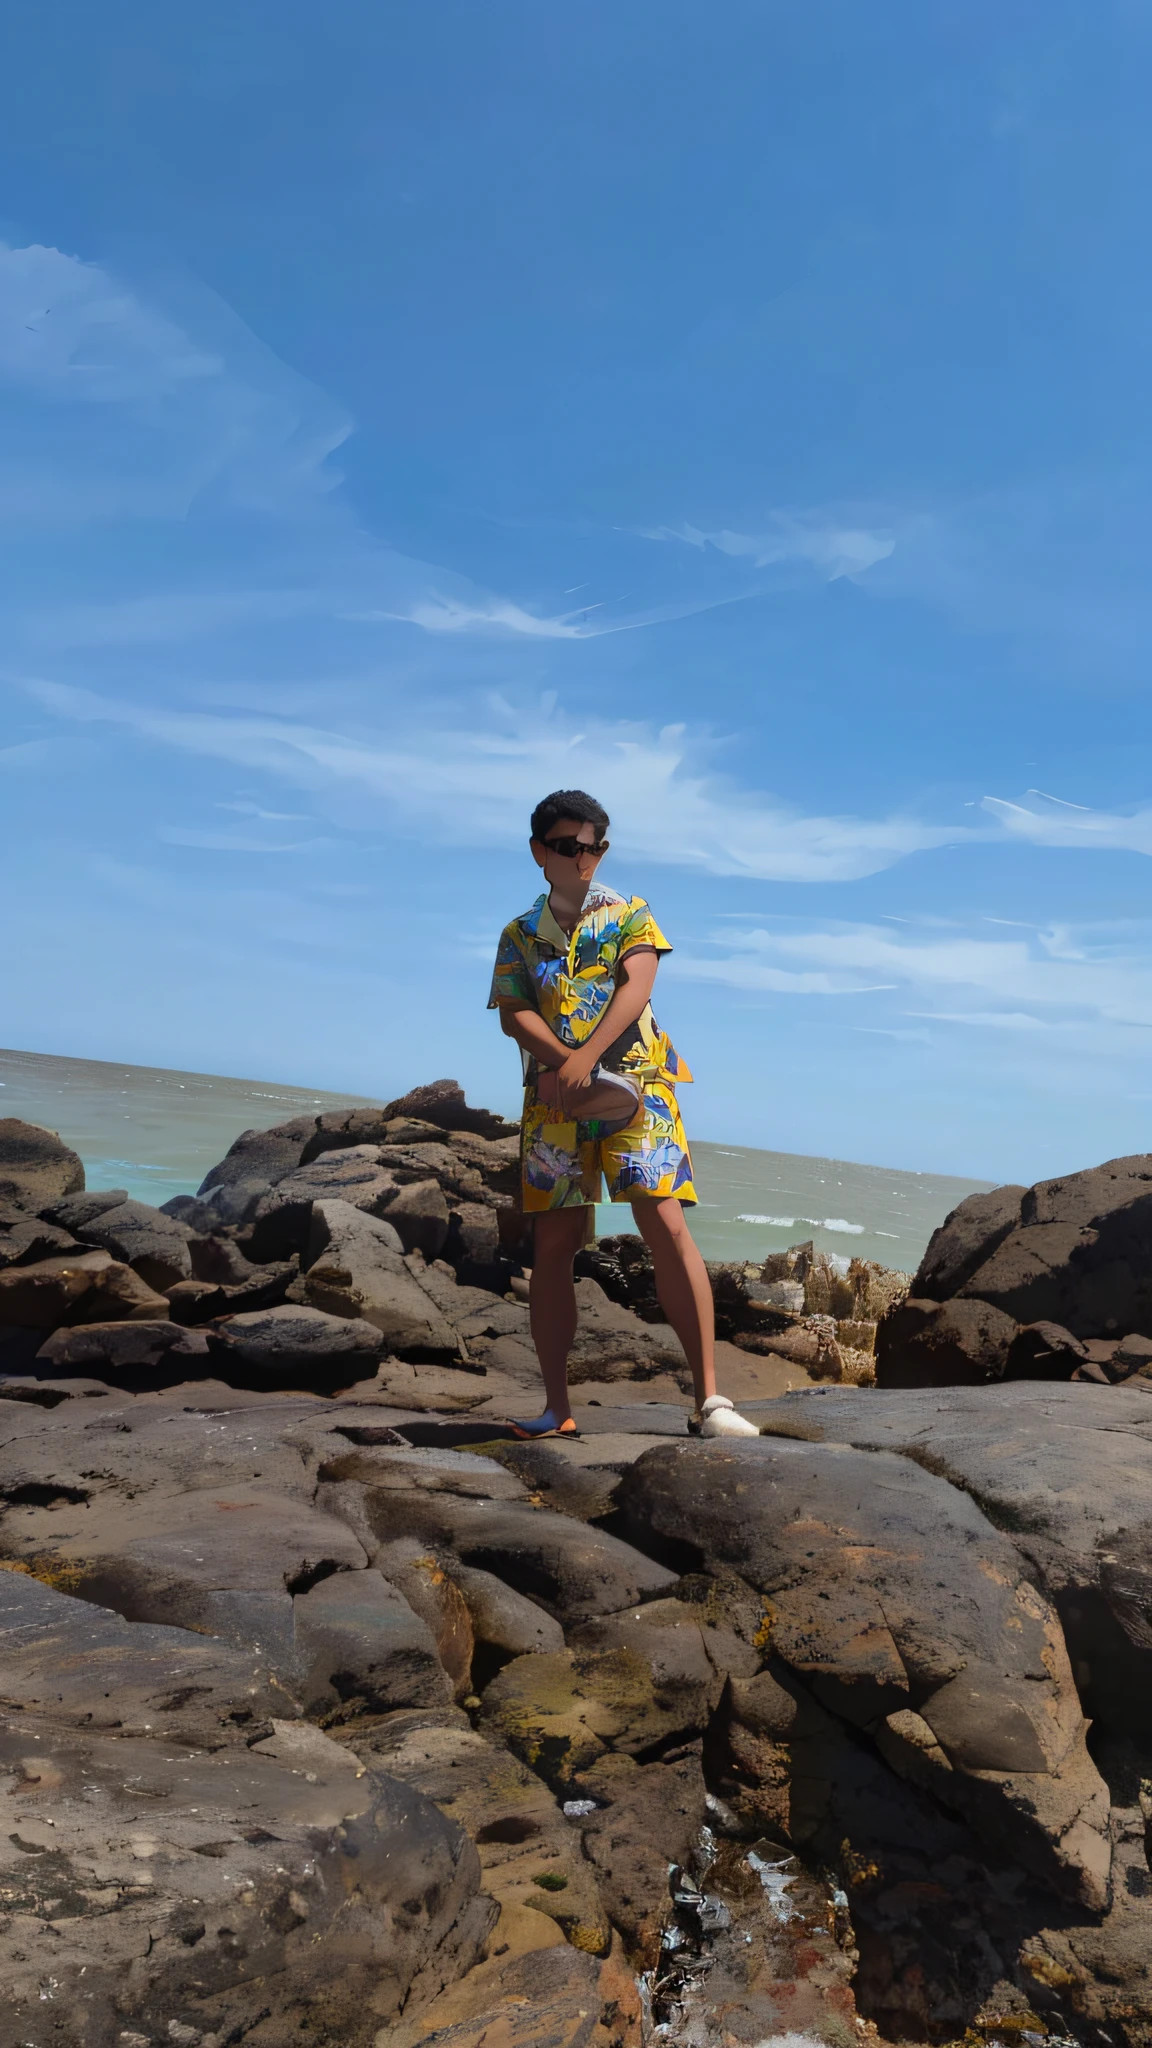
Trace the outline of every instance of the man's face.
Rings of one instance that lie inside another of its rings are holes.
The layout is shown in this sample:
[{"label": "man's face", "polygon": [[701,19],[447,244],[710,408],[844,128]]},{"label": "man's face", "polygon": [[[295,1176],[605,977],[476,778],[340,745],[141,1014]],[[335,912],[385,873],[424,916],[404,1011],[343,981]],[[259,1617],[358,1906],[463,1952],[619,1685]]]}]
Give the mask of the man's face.
[{"label": "man's face", "polygon": [[561,818],[549,828],[543,841],[533,839],[530,843],[534,859],[542,869],[550,887],[570,888],[575,880],[585,887],[590,883],[602,856],[600,834],[597,828],[588,822]]}]

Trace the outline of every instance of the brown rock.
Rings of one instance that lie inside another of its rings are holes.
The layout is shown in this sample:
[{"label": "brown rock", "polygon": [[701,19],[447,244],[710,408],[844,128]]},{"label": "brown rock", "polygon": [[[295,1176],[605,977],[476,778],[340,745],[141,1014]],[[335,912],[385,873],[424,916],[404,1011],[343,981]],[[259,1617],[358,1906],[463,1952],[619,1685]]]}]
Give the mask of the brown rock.
[{"label": "brown rock", "polygon": [[165,1320],[168,1315],[168,1301],[153,1290],[129,1267],[113,1260],[105,1250],[74,1254],[59,1254],[25,1267],[16,1266],[0,1271],[0,1324],[49,1331],[64,1325],[117,1320]]},{"label": "brown rock", "polygon": [[143,1203],[128,1200],[103,1210],[76,1228],[85,1241],[102,1247],[114,1257],[131,1266],[157,1292],[193,1276],[188,1241],[192,1234],[188,1226]]},{"label": "brown rock", "polygon": [[1152,1335],[1152,1155],[1135,1155],[1028,1190],[1021,1203],[1019,1223],[967,1276],[958,1292],[990,1302],[1024,1325],[1046,1320],[1061,1325],[1082,1339],[1126,1330]]},{"label": "brown rock", "polygon": [[471,1836],[479,1855],[485,1887],[500,1904],[562,1931],[574,1949],[601,1956],[610,1948],[610,1930],[590,1866],[582,1855],[579,1832],[564,1818],[557,1801],[540,1776],[505,1748],[469,1726],[458,1709],[393,1715],[357,1736],[358,1748],[391,1775],[423,1792]]},{"label": "brown rock", "polygon": [[[840,1720],[863,1729],[912,1705],[932,1727],[933,1701],[940,1696],[942,1713],[979,1679],[979,1701],[965,1694],[969,1749],[955,1742],[934,1797],[961,1812],[980,1834],[1024,1865],[1042,1882],[1100,1911],[1108,1897],[1107,1792],[1085,1749],[1085,1728],[1057,1615],[1029,1582],[1013,1544],[948,1482],[909,1460],[835,1446],[763,1437],[746,1442],[672,1443],[645,1453],[623,1477],[619,1498],[625,1524],[668,1553],[694,1551],[705,1563],[732,1566],[769,1597],[771,1649]],[[1015,1728],[1018,1711],[1032,1724],[1032,1747],[1007,1749],[1001,1731]],[[790,1401],[835,1402],[838,1396],[809,1394]],[[867,1409],[873,1396],[844,1396]]]},{"label": "brown rock", "polygon": [[114,1378],[120,1373],[169,1363],[180,1368],[180,1376],[191,1377],[208,1354],[207,1338],[201,1332],[188,1330],[170,1321],[119,1321],[59,1329],[50,1336],[37,1353],[37,1366],[59,1373],[78,1371]]},{"label": "brown rock", "polygon": [[414,1089],[387,1105],[383,1113],[387,1118],[412,1117],[439,1125],[443,1130],[469,1132],[485,1138],[500,1139],[514,1134],[517,1127],[489,1111],[470,1107],[458,1081],[443,1079]]},{"label": "brown rock", "polygon": [[449,1231],[449,1208],[444,1193],[435,1178],[402,1185],[387,1203],[387,1218],[399,1236],[406,1252],[419,1250],[428,1261],[437,1258],[444,1246]]},{"label": "brown rock", "polygon": [[332,1314],[360,1317],[376,1325],[391,1350],[405,1357],[444,1359],[458,1352],[457,1335],[405,1262],[397,1234],[388,1222],[367,1215],[346,1201],[315,1202],[312,1213],[303,1286],[310,1304]]}]

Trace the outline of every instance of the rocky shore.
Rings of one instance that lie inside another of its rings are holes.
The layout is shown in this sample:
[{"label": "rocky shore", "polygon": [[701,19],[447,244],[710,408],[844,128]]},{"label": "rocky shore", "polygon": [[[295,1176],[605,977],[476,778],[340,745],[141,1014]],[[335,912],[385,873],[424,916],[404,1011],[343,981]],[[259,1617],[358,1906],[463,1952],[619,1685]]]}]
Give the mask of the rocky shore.
[{"label": "rocky shore", "polygon": [[85,1185],[82,1163],[53,1133],[0,1120],[0,1723],[7,1818],[0,1832],[0,2048],[282,2048],[297,2042],[356,2048],[641,2048],[641,2043],[824,2042],[1152,2044],[1152,1384],[1138,1346],[1152,1335],[1151,1159],[962,1203],[913,1278],[795,1248],[759,1264],[712,1267],[724,1387],[761,1426],[759,1439],[703,1443],[686,1435],[689,1377],[637,1238],[606,1239],[580,1256],[576,1443],[518,1444],[504,1424],[538,1389],[525,1303],[529,1248],[515,1204],[518,1133],[444,1081],[389,1104],[243,1134],[197,1192],[156,1209]]}]

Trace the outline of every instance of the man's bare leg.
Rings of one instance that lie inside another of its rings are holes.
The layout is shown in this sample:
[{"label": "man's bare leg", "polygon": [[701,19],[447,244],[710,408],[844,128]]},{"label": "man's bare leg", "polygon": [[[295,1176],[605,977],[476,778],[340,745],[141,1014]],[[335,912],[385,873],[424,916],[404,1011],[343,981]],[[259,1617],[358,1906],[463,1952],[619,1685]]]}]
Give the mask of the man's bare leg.
[{"label": "man's bare leg", "polygon": [[657,1199],[649,1197],[631,1202],[636,1227],[652,1254],[656,1291],[668,1321],[680,1340],[691,1368],[697,1412],[716,1393],[713,1296],[703,1258],[687,1228],[682,1203],[671,1198]]},{"label": "man's bare leg", "polygon": [[534,1216],[534,1245],[529,1297],[531,1331],[544,1383],[546,1410],[539,1422],[556,1429],[571,1419],[567,1371],[568,1356],[577,1330],[577,1311],[573,1272],[574,1256],[585,1240],[587,1210],[583,1207],[542,1212]]}]

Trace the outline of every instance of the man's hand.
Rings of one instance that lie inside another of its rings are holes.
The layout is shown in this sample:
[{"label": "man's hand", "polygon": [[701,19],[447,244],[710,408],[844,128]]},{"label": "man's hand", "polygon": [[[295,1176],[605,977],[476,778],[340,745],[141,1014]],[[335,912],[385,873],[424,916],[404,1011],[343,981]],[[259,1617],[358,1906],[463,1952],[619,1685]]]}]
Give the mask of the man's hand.
[{"label": "man's hand", "polygon": [[588,1086],[591,1073],[596,1061],[596,1053],[582,1046],[569,1052],[562,1065],[551,1073],[541,1073],[537,1084],[539,1099],[548,1106],[561,1109],[567,1116],[580,1120],[579,1091]]},{"label": "man's hand", "polygon": [[592,1070],[596,1063],[596,1053],[585,1046],[574,1049],[568,1056],[558,1071],[557,1077],[563,1099],[588,1085]]}]

